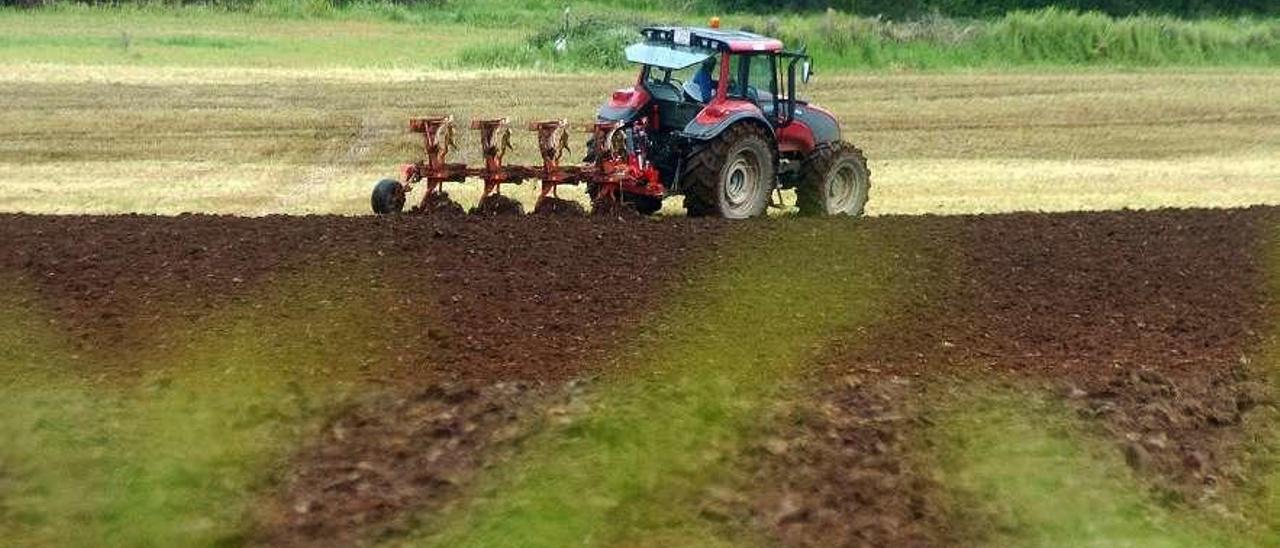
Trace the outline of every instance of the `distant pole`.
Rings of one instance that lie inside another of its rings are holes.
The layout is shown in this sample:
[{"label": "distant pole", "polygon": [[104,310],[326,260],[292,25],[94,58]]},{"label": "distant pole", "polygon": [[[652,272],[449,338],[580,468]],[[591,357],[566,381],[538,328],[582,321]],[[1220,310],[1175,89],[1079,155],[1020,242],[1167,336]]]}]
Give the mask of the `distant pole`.
[{"label": "distant pole", "polygon": [[555,42],[554,48],[557,53],[564,53],[567,49],[567,40],[569,28],[570,7],[566,5],[563,12],[562,32]]}]

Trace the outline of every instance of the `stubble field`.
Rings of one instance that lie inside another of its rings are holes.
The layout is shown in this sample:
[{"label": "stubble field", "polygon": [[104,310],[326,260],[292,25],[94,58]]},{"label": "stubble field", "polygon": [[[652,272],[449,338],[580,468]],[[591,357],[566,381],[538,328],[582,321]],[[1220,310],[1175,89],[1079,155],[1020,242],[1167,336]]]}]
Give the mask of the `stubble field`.
[{"label": "stubble field", "polygon": [[[9,104],[0,115],[0,211],[43,213],[202,212],[260,215],[271,213],[366,213],[368,188],[420,154],[420,143],[406,130],[408,117],[450,113],[460,120],[506,116],[518,123],[554,117],[588,121],[610,90],[630,84],[633,74],[578,75],[333,69],[299,70],[33,65],[0,65],[0,89]],[[868,152],[876,186],[870,214],[966,213],[1274,204],[1280,195],[1280,109],[1273,97],[1280,78],[1269,72],[1212,71],[1185,73],[988,74],[820,76],[807,94],[839,115],[847,136]],[[533,163],[536,154],[532,135],[515,135],[514,162]],[[479,157],[474,131],[462,131],[460,159],[476,162]],[[476,201],[472,188],[451,191],[467,204]],[[512,189],[512,195],[531,203],[534,188]],[[678,213],[678,199],[667,210]]]}]

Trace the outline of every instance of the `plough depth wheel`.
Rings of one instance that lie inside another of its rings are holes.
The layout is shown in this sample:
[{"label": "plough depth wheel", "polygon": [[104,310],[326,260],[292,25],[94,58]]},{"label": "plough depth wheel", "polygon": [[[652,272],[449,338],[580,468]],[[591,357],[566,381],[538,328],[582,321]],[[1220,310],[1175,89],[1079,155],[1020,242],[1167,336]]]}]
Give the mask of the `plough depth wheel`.
[{"label": "plough depth wheel", "polygon": [[390,179],[385,179],[378,182],[374,187],[371,198],[371,205],[374,212],[381,215],[395,214],[403,211],[406,195],[404,186],[398,181]]}]

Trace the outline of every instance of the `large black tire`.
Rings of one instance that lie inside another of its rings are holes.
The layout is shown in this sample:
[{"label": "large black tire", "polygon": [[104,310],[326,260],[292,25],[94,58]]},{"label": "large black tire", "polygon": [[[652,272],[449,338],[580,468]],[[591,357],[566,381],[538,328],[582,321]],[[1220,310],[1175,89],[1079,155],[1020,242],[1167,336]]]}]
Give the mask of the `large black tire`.
[{"label": "large black tire", "polygon": [[858,217],[864,214],[870,191],[870,173],[865,157],[860,149],[849,143],[841,141],[813,152],[801,167],[800,181],[796,188],[798,210],[803,215],[840,215]]},{"label": "large black tire", "polygon": [[739,123],[724,131],[694,155],[685,174],[685,207],[690,216],[710,215],[733,219],[742,219],[762,215],[768,207],[770,195],[776,183],[775,163],[776,147],[765,130],[751,123]]},{"label": "large black tire", "polygon": [[374,187],[371,198],[371,207],[375,214],[384,215],[400,213],[403,209],[405,201],[405,189],[397,180],[385,179],[378,182]]}]

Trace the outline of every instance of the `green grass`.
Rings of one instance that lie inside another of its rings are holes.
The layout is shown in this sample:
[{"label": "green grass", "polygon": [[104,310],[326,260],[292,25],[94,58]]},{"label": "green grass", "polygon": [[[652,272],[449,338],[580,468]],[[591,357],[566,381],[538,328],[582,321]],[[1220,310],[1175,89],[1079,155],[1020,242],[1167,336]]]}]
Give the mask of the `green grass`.
[{"label": "green grass", "polygon": [[[1244,415],[1243,430],[1246,437],[1245,457],[1248,475],[1253,481],[1247,482],[1232,502],[1255,527],[1261,538],[1280,539],[1280,409],[1273,404],[1263,405]],[[1262,345],[1254,354],[1250,372],[1267,385],[1272,397],[1280,393],[1280,318],[1272,318]],[[1268,246],[1258,251],[1265,255],[1267,266],[1265,286],[1273,303],[1280,299],[1280,244],[1280,225],[1269,228],[1274,237],[1267,240]]]},{"label": "green grass", "polygon": [[[722,538],[714,525],[700,520],[695,505],[701,490],[724,475],[763,407],[778,399],[782,385],[799,373],[832,333],[875,323],[886,312],[895,280],[894,243],[872,240],[859,224],[776,221],[773,227],[739,232],[741,245],[725,247],[700,275],[710,280],[697,295],[675,290],[660,313],[651,319],[618,372],[606,378],[573,424],[537,437],[518,459],[488,475],[467,502],[428,522],[429,526],[405,543],[444,546],[498,546],[517,538],[522,546],[615,545],[750,545],[751,538]],[[762,243],[771,253],[759,254]]]},{"label": "green grass", "polygon": [[1275,66],[1280,63],[1280,22],[1269,19],[1212,19],[1189,21],[1166,16],[1138,16],[1115,18],[1096,13],[1080,13],[1051,9],[1013,13],[988,21],[966,21],[934,17],[915,22],[897,23],[833,14],[815,18],[791,18],[779,27],[779,33],[786,40],[808,44],[820,66],[838,69],[873,68],[936,69],[963,67],[1001,68],[1035,66],[1068,67],[1095,66],[1141,67],[1158,66]]},{"label": "green grass", "polygon": [[44,10],[22,11],[0,8],[0,63],[54,63],[149,66],[311,68],[336,67],[377,68],[455,68],[462,49],[476,43],[517,45],[525,31],[434,21],[428,25],[354,11],[331,17],[290,17],[198,7],[113,9],[69,6]]},{"label": "green grass", "polygon": [[[252,503],[280,457],[308,435],[331,406],[348,398],[369,355],[362,350],[379,343],[377,298],[356,301],[326,283],[300,277],[263,288],[244,305],[233,305],[212,314],[191,330],[167,334],[194,340],[171,356],[135,356],[131,364],[143,370],[125,378],[109,380],[99,357],[74,355],[30,298],[21,304],[16,296],[31,293],[9,282],[0,291],[0,422],[0,537],[12,545],[113,546],[194,546],[241,542]],[[286,317],[260,311],[292,310]],[[315,294],[331,295],[330,300],[316,302]]]},{"label": "green grass", "polygon": [[56,332],[50,331],[48,319],[19,306],[17,283],[10,280],[0,280],[0,347],[0,439],[6,440],[0,446],[0,536],[18,544],[50,543],[56,535],[68,542],[78,524],[92,519],[95,509],[89,499],[71,486],[87,490],[101,488],[99,476],[91,472],[87,464],[103,454],[113,440],[101,427],[113,418],[100,412],[91,394],[92,386],[74,376],[75,361]]},{"label": "green grass", "polygon": [[1063,405],[1021,390],[970,386],[939,415],[936,424],[925,434],[935,447],[939,478],[951,496],[957,514],[952,522],[973,528],[990,546],[1150,547],[1250,546],[1243,536],[1217,529],[1188,511],[1169,509],[1155,501],[1123,462],[1113,444],[1092,440]]}]

